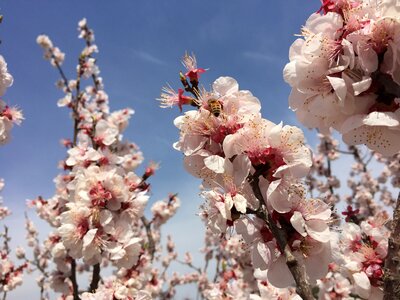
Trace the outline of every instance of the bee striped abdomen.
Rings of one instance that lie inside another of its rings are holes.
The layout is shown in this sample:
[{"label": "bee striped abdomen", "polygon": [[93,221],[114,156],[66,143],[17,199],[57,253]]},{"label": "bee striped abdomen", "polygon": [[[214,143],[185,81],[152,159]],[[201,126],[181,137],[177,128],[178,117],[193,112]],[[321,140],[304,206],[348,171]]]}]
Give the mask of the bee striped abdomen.
[{"label": "bee striped abdomen", "polygon": [[222,110],[222,104],[216,99],[212,98],[208,100],[208,105],[211,113],[216,117],[217,117],[221,114]]}]

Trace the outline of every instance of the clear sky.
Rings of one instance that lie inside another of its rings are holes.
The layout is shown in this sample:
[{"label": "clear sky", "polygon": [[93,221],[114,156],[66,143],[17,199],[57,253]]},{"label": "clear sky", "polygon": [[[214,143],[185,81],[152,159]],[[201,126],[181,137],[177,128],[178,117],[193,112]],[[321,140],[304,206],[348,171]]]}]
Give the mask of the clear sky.
[{"label": "clear sky", "polygon": [[[66,53],[64,68],[68,77],[73,78],[78,55],[83,46],[82,41],[77,39],[77,22],[86,16],[89,26],[95,30],[96,42],[100,51],[97,56],[106,91],[110,95],[111,110],[132,107],[136,112],[124,136],[137,143],[141,148],[147,161],[153,160],[161,163],[161,168],[151,182],[153,186],[153,201],[163,198],[170,192],[179,192],[182,203],[179,214],[165,230],[174,234],[176,242],[183,252],[187,250],[196,251],[201,246],[203,228],[196,215],[197,208],[201,202],[198,196],[199,181],[186,174],[182,166],[182,154],[172,149],[172,143],[178,139],[178,131],[173,125],[173,119],[180,114],[178,109],[161,109],[154,99],[159,97],[161,87],[167,82],[174,87],[179,87],[178,71],[182,69],[180,59],[186,50],[196,54],[200,67],[209,68],[208,72],[202,76],[202,82],[207,88],[218,76],[231,76],[237,79],[241,88],[250,90],[262,103],[262,115],[272,121],[297,124],[294,113],[289,110],[287,99],[291,88],[282,80],[282,70],[288,59],[288,49],[308,16],[319,8],[320,2],[316,0],[292,0],[278,1],[252,0],[247,1],[233,0],[219,1],[213,0],[187,1],[79,0],[1,0],[0,13],[4,15],[4,21],[0,28],[0,52],[6,59],[9,70],[14,77],[14,84],[7,92],[4,98],[8,103],[19,106],[24,112],[25,120],[20,128],[14,128],[12,142],[0,149],[0,176],[6,180],[6,188],[2,194],[6,205],[15,213],[5,221],[11,225],[11,233],[17,235],[16,242],[24,242],[23,215],[26,200],[41,195],[46,198],[53,196],[54,186],[52,180],[58,172],[57,162],[65,157],[65,149],[59,145],[59,139],[72,136],[72,123],[66,109],[57,108],[56,102],[63,94],[53,86],[59,73],[42,59],[42,49],[36,45],[37,34],[48,34],[56,46]],[[18,299],[23,291],[11,295],[10,299]],[[38,223],[43,233],[47,230],[43,223]]]}]

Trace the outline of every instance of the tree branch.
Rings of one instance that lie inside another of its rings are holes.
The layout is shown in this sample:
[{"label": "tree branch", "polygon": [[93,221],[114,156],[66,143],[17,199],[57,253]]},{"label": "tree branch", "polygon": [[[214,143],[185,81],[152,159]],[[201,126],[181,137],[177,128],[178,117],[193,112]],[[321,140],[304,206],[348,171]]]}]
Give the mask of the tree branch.
[{"label": "tree branch", "polygon": [[92,278],[89,289],[89,292],[95,292],[98,287],[98,284],[100,280],[100,264],[98,263],[93,266]]},{"label": "tree branch", "polygon": [[69,278],[71,280],[73,289],[73,300],[80,300],[78,288],[78,285],[76,279],[76,264],[75,259],[72,259],[71,264],[71,274]]}]

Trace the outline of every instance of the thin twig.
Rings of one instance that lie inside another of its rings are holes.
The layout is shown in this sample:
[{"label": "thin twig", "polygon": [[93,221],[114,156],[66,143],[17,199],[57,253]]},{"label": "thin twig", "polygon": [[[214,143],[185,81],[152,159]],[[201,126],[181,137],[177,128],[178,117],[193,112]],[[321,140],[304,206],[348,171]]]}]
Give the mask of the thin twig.
[{"label": "thin twig", "polygon": [[80,300],[78,286],[76,278],[76,264],[75,259],[72,259],[71,264],[71,273],[70,277],[69,277],[72,283],[73,289],[73,300]]},{"label": "thin twig", "polygon": [[92,278],[89,289],[89,292],[95,292],[98,287],[98,284],[100,280],[100,264],[98,263],[93,266]]}]

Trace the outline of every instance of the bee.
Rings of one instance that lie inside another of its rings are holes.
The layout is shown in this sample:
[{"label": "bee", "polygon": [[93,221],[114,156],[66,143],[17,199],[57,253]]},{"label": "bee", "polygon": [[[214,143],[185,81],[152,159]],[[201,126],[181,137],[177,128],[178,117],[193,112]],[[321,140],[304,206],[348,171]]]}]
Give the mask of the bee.
[{"label": "bee", "polygon": [[210,98],[208,101],[208,105],[212,114],[216,117],[219,117],[220,113],[221,114],[223,107],[220,101],[214,98]]}]

